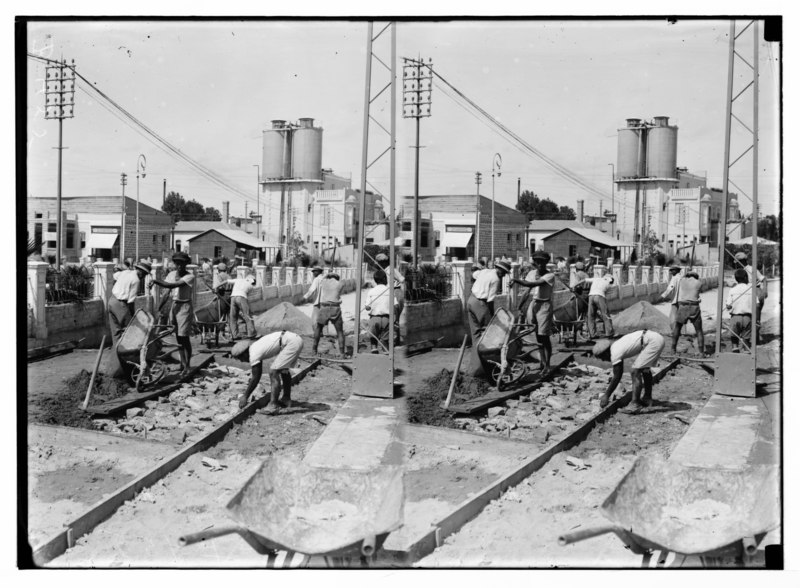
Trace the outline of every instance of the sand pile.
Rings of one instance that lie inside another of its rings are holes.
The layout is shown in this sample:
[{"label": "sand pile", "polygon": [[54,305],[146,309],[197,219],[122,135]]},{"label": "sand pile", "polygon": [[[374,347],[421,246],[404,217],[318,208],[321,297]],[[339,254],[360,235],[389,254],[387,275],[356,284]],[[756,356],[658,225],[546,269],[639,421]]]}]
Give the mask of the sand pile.
[{"label": "sand pile", "polygon": [[279,330],[285,330],[293,332],[300,335],[305,335],[309,336],[313,335],[313,329],[311,319],[293,305],[286,302],[282,302],[266,312],[258,316],[254,320],[254,324],[258,335],[261,336]]},{"label": "sand pile", "polygon": [[637,330],[646,329],[654,331],[666,336],[671,334],[671,330],[669,318],[648,302],[644,301],[640,301],[613,317],[613,324],[614,330],[617,335],[624,335]]},{"label": "sand pile", "polygon": [[[441,405],[446,399],[453,373],[451,370],[443,369],[440,373],[426,380],[419,391],[407,397],[408,422],[453,428],[457,427],[453,419],[455,414],[441,407]],[[493,389],[484,379],[474,378],[468,375],[460,374],[457,379],[453,397],[451,403],[455,405],[487,394]]]}]

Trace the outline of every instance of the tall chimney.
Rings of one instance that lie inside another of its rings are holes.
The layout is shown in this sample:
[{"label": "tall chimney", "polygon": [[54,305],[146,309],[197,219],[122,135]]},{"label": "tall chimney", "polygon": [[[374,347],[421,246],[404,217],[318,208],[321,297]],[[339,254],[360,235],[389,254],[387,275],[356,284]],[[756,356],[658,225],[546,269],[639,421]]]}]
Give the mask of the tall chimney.
[{"label": "tall chimney", "polygon": [[577,203],[577,220],[581,223],[585,222],[584,221],[584,200],[578,200]]},{"label": "tall chimney", "polygon": [[229,222],[229,201],[225,201],[221,204],[223,205],[223,209],[222,214],[224,224]]}]

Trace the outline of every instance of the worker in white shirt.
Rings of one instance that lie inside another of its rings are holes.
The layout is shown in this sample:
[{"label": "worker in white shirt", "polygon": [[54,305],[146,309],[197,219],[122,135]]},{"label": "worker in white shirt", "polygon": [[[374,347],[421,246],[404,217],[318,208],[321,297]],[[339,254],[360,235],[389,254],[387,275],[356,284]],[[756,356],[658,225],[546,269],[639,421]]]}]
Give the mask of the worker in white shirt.
[{"label": "worker in white shirt", "polygon": [[550,360],[552,355],[552,348],[550,338],[553,328],[552,294],[555,283],[555,274],[546,268],[550,257],[545,251],[535,251],[531,258],[536,267],[528,273],[524,279],[515,279],[511,282],[530,288],[529,295],[531,300],[526,313],[526,323],[536,325],[536,335],[539,346],[540,370],[540,377],[546,377],[549,373]]},{"label": "worker in white shirt", "polygon": [[[405,278],[396,265],[394,271],[394,294],[398,309],[395,315],[395,343],[399,343],[399,327],[400,315],[403,311],[405,304]],[[390,264],[388,255],[382,253],[378,253],[375,259],[380,268],[387,272]]]},{"label": "worker in white shirt", "polygon": [[756,321],[757,337],[760,337],[761,312],[767,296],[767,283],[764,277],[758,269],[754,268],[748,263],[747,254],[742,251],[735,254],[735,259],[739,267],[743,268],[746,272],[748,276],[748,283],[755,286],[757,299],[756,312]]},{"label": "worker in white shirt", "polygon": [[317,265],[311,267],[312,276],[314,276],[312,282],[309,287],[308,291],[304,294],[303,299],[306,302],[312,302],[312,324],[316,324],[318,318],[321,287],[323,268]]},{"label": "worker in white shirt", "polygon": [[468,316],[473,345],[477,344],[479,331],[487,326],[494,313],[494,303],[502,278],[511,271],[511,266],[507,262],[498,261],[493,269],[488,269],[480,271],[472,287],[470,297],[467,304]]},{"label": "worker in white shirt", "polygon": [[119,339],[131,320],[134,313],[134,302],[138,292],[140,281],[150,275],[151,265],[145,262],[140,262],[135,265],[133,270],[125,270],[115,274],[116,278],[108,304],[108,314],[112,338],[115,344]]},{"label": "worker in white shirt", "polygon": [[752,324],[752,287],[748,282],[748,276],[745,269],[740,268],[735,271],[734,276],[737,283],[729,292],[726,302],[726,309],[730,312],[731,318],[730,324],[732,353],[738,353],[742,343],[747,348],[750,344]]},{"label": "worker in white shirt", "polygon": [[254,338],[256,334],[254,323],[250,315],[248,295],[251,289],[255,287],[256,279],[252,274],[246,277],[226,280],[228,284],[232,284],[231,303],[229,318],[229,325],[231,337],[231,341],[237,340],[239,336],[239,328],[238,323],[240,312],[245,322],[247,333],[247,338]]},{"label": "worker in white shirt", "polygon": [[388,287],[386,274],[383,270],[379,270],[374,274],[375,287],[371,289],[367,297],[365,308],[368,312],[370,317],[369,328],[371,348],[371,353],[379,353],[379,343],[382,350],[387,351],[389,347],[391,308],[393,304],[397,315],[399,305],[395,297],[393,301],[392,292]]},{"label": "worker in white shirt", "polygon": [[613,324],[607,306],[606,294],[608,289],[614,282],[613,276],[607,274],[605,268],[601,268],[601,276],[592,278],[584,278],[576,283],[572,290],[581,289],[584,284],[590,284],[586,322],[589,340],[594,339],[596,332],[596,313],[599,313],[604,325],[604,333],[606,337],[614,337],[614,333]]},{"label": "worker in white shirt", "polygon": [[678,284],[682,278],[680,274],[681,268],[677,266],[672,266],[669,268],[670,280],[667,287],[657,300],[659,301],[663,301],[671,298],[670,316],[669,317],[671,328],[674,328],[678,304],[677,295],[677,288]]},{"label": "worker in white shirt", "polygon": [[257,340],[243,340],[236,343],[231,350],[231,356],[240,361],[251,363],[251,374],[247,389],[239,401],[239,407],[243,408],[247,403],[252,393],[259,383],[263,372],[263,360],[275,357],[269,368],[270,374],[270,400],[265,410],[267,414],[273,415],[278,413],[279,408],[291,408],[291,391],[292,385],[290,369],[295,365],[303,349],[303,341],[301,336],[295,333],[287,331],[276,331],[263,336]]}]

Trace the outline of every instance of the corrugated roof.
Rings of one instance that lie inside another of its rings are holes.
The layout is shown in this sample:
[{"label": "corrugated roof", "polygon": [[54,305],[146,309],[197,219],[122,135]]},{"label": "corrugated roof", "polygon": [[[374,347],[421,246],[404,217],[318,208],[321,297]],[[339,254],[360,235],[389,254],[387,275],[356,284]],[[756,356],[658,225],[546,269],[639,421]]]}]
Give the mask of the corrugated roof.
[{"label": "corrugated roof", "polygon": [[571,231],[592,242],[609,247],[634,247],[635,243],[629,243],[616,240],[608,234],[598,230],[582,227],[569,227],[557,231],[550,235],[542,239],[546,241],[565,231]]},{"label": "corrugated roof", "polygon": [[237,226],[229,223],[225,223],[221,221],[178,221],[175,228],[175,232],[203,232],[212,229],[235,230],[241,230]]},{"label": "corrugated roof", "polygon": [[252,248],[270,248],[279,247],[279,244],[265,241],[261,241],[249,234],[243,231],[237,229],[231,230],[217,228],[213,228],[202,232],[186,240],[191,241],[209,232],[214,231],[236,243],[242,245]]}]

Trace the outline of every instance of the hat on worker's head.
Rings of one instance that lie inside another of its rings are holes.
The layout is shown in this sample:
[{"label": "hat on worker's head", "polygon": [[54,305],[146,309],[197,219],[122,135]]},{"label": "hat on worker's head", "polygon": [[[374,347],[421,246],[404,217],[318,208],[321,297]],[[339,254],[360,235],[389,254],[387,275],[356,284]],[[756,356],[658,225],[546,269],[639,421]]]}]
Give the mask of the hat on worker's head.
[{"label": "hat on worker's head", "polygon": [[511,266],[508,262],[504,261],[500,261],[495,264],[495,268],[503,271],[506,273],[510,273],[511,271]]},{"label": "hat on worker's head", "polygon": [[382,253],[380,253],[376,255],[375,260],[379,262],[382,261],[387,261],[390,259],[389,258],[386,254]]},{"label": "hat on worker's head", "polygon": [[735,254],[735,259],[739,261],[747,261],[747,254],[744,252],[740,251]]},{"label": "hat on worker's head", "polygon": [[675,274],[675,273],[679,273],[681,270],[682,269],[678,266],[672,266],[669,268],[669,272]]},{"label": "hat on worker's head", "polygon": [[581,261],[575,263],[575,269],[581,271],[579,270],[583,270],[585,267],[583,263],[583,262],[579,262]]},{"label": "hat on worker's head", "polygon": [[481,265],[477,263],[473,263],[471,267],[471,271],[473,272],[482,270],[483,269],[484,269]]},{"label": "hat on worker's head", "polygon": [[595,344],[592,349],[592,354],[597,357],[609,349],[611,348],[612,342],[610,339],[599,339]]},{"label": "hat on worker's head", "polygon": [[531,257],[533,261],[550,261],[550,255],[547,253],[543,251],[537,251],[533,253]]},{"label": "hat on worker's head", "polygon": [[232,357],[237,358],[246,351],[247,351],[253,342],[253,339],[243,339],[243,340],[236,342],[232,348],[230,354]]},{"label": "hat on worker's head", "polygon": [[134,265],[135,269],[138,269],[148,274],[152,272],[152,265],[146,262],[140,262]]},{"label": "hat on worker's head", "polygon": [[312,273],[314,274],[318,274],[323,272],[323,268],[317,265],[310,267]]},{"label": "hat on worker's head", "polygon": [[255,276],[251,274],[246,277],[247,281],[252,285],[255,285],[256,283],[256,278]]},{"label": "hat on worker's head", "polygon": [[218,271],[226,271],[227,269],[227,267],[225,263],[219,263],[217,266]]},{"label": "hat on worker's head", "polygon": [[184,252],[177,252],[172,256],[172,260],[175,262],[180,262],[184,263],[189,264],[191,260],[188,254]]}]

